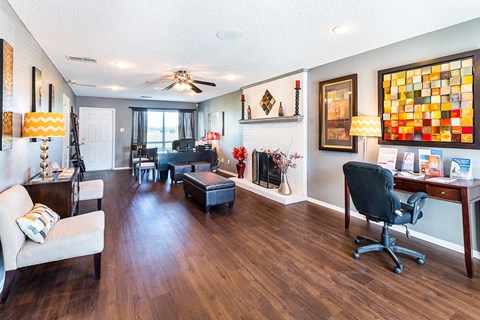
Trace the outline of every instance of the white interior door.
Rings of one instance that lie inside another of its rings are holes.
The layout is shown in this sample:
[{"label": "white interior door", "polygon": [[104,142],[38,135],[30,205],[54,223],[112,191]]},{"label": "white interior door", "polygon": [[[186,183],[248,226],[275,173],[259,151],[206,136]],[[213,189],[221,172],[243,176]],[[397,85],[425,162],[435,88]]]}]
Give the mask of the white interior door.
[{"label": "white interior door", "polygon": [[113,169],[114,131],[114,120],[115,110],[113,109],[80,107],[79,116],[79,135],[81,155],[82,155],[87,171],[104,170]]}]

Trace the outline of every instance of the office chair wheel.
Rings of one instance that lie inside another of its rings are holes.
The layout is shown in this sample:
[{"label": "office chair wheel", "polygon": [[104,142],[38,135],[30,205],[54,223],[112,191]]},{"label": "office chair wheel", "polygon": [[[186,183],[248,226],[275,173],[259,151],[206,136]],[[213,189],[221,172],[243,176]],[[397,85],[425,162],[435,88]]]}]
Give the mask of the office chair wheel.
[{"label": "office chair wheel", "polygon": [[418,258],[416,260],[417,264],[422,265],[424,265],[425,261],[424,259]]},{"label": "office chair wheel", "polygon": [[355,241],[355,244],[360,244],[361,242],[361,240],[359,239],[355,239],[354,243]]},{"label": "office chair wheel", "polygon": [[393,270],[396,274],[400,275],[402,272],[402,268],[400,268],[396,266],[396,268],[395,266]]},{"label": "office chair wheel", "polygon": [[356,252],[353,253],[353,258],[358,259],[360,258],[360,254]]}]

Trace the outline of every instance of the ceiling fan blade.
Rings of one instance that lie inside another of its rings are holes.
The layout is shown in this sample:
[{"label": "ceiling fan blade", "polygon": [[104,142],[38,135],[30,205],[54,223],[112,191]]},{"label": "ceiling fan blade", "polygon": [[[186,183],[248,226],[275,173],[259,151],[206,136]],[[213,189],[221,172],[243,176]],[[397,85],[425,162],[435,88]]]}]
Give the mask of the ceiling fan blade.
[{"label": "ceiling fan blade", "polygon": [[197,80],[190,80],[191,82],[200,84],[205,85],[211,86],[215,87],[216,85],[215,83],[203,81]]},{"label": "ceiling fan blade", "polygon": [[173,83],[161,90],[162,91],[167,91],[174,87],[177,83],[178,82],[175,82]]},{"label": "ceiling fan blade", "polygon": [[199,93],[203,92],[202,90],[193,84],[194,83],[189,82],[188,84],[189,84],[191,88],[194,92]]}]

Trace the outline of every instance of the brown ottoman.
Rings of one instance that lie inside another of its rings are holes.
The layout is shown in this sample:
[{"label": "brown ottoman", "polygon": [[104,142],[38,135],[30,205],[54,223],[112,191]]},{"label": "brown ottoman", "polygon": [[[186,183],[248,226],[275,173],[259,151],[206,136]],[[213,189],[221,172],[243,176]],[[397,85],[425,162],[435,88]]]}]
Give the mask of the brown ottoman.
[{"label": "brown ottoman", "polygon": [[178,181],[182,181],[184,173],[189,173],[193,170],[191,164],[187,163],[178,163],[176,164],[170,164],[170,177],[173,182],[177,183]]},{"label": "brown ottoman", "polygon": [[210,212],[210,207],[216,205],[227,203],[229,204],[229,209],[232,211],[235,199],[235,182],[211,172],[197,172],[193,173],[185,173],[183,176],[183,185],[186,198],[189,194],[194,199],[205,205],[206,214]]},{"label": "brown ottoman", "polygon": [[207,172],[211,171],[211,167],[210,163],[202,161],[198,162],[193,162],[191,163],[193,171],[194,172]]}]

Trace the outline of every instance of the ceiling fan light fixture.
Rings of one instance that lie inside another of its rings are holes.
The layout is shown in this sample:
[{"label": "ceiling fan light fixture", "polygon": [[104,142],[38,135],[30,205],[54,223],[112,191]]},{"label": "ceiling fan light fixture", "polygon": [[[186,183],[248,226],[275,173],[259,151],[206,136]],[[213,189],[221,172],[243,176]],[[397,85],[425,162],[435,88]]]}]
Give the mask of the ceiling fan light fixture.
[{"label": "ceiling fan light fixture", "polygon": [[132,64],[125,61],[116,61],[113,63],[117,68],[122,69],[127,69],[132,67]]},{"label": "ceiling fan light fixture", "polygon": [[234,41],[243,38],[244,34],[244,32],[240,30],[236,29],[223,29],[219,31],[218,31],[216,35],[217,37],[218,38],[224,41]]}]

